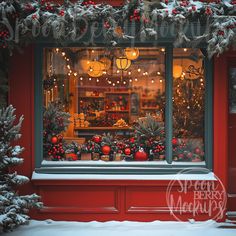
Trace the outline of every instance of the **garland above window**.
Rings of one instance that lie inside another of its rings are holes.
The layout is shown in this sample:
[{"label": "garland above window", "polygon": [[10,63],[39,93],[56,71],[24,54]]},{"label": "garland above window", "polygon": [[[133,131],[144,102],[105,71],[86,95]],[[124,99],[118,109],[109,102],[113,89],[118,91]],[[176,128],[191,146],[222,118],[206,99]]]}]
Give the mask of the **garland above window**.
[{"label": "garland above window", "polygon": [[[126,1],[122,7],[115,7],[105,4],[98,4],[92,1],[78,1],[74,3],[66,1],[61,5],[43,0],[39,1],[28,1],[24,3],[16,0],[6,0],[0,2],[0,47],[11,50],[16,46],[26,42],[32,41],[37,38],[50,37],[59,42],[63,42],[67,41],[78,42],[88,31],[90,36],[89,44],[95,44],[94,39],[100,35],[104,37],[109,44],[115,45],[122,40],[135,40],[138,36],[142,42],[148,39],[158,40],[164,29],[168,29],[171,34],[170,26],[173,26],[173,35],[176,46],[184,45],[187,47],[196,47],[197,44],[203,42],[207,43],[207,50],[210,58],[215,54],[220,54],[235,42],[236,28],[236,0],[222,0],[202,1],[184,0],[180,1],[170,0],[134,0]],[[192,30],[191,37],[189,34],[190,24],[202,25],[204,29],[200,28],[199,32],[195,33],[196,27]],[[130,31],[134,28],[134,32]]]}]

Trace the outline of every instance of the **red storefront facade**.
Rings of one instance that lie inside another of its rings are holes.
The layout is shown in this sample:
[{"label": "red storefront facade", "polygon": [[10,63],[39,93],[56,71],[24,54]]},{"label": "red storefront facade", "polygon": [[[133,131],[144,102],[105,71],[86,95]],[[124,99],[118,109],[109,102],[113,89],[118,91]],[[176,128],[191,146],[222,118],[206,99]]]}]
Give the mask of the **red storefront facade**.
[{"label": "red storefront facade", "polygon": [[[50,177],[50,174],[38,174],[22,191],[25,193],[36,192],[41,196],[45,207],[40,210],[31,214],[35,219],[45,219],[87,221],[96,220],[100,221],[117,220],[132,220],[141,221],[164,220],[175,220],[166,202],[166,191],[171,179],[159,177],[155,175],[134,178],[128,176],[122,177],[109,175],[111,179],[104,177],[97,178],[97,175],[91,175],[86,179],[84,176],[73,174],[74,179],[65,177],[63,174],[57,174],[58,178]],[[225,187],[227,194],[227,212],[236,210],[236,191],[233,181],[236,166],[235,157],[236,150],[234,142],[236,123],[235,114],[229,114],[228,97],[228,87],[229,69],[236,66],[236,53],[232,50],[213,58],[213,135],[212,139],[213,145],[212,171],[221,181]],[[24,122],[22,128],[22,137],[19,144],[25,148],[24,155],[24,164],[19,168],[19,172],[31,178],[35,168],[35,128],[38,124],[35,124],[35,86],[34,82],[35,72],[35,44],[24,49],[23,55],[15,52],[11,59],[9,72],[10,80],[9,103],[13,105],[16,109],[17,115],[24,114]],[[209,219],[205,214],[201,214],[196,218],[200,220]],[[191,213],[186,213],[183,218],[186,220],[191,216]],[[198,174],[196,178],[201,178]],[[113,2],[117,4],[118,0]],[[174,213],[178,214],[178,210]]]}]

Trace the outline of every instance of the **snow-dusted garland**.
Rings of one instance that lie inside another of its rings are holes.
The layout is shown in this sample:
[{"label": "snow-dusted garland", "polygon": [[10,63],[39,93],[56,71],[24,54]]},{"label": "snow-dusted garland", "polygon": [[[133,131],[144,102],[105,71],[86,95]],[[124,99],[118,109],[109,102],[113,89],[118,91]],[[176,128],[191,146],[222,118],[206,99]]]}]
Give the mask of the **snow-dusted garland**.
[{"label": "snow-dusted garland", "polygon": [[[94,37],[98,32],[98,25],[102,23],[102,29],[100,28],[107,42],[115,45],[118,39],[128,39],[133,38],[126,34],[127,30],[127,26],[124,22],[132,23],[139,27],[139,37],[143,40],[148,37],[158,36],[158,28],[164,21],[169,24],[174,23],[176,30],[176,45],[194,46],[198,43],[203,41],[207,43],[208,53],[209,57],[222,52],[235,42],[236,26],[236,0],[230,0],[201,1],[185,0],[180,1],[172,0],[133,0],[127,1],[122,7],[115,7],[105,4],[97,4],[92,1],[85,1],[81,0],[75,3],[64,1],[64,4],[60,5],[43,0],[39,1],[26,1],[26,4],[16,0],[0,1],[0,47],[11,49],[20,43],[33,40],[33,38],[45,37],[49,36],[60,42],[67,41],[77,41],[82,38],[88,30]],[[198,35],[188,38],[184,32],[184,28],[188,22],[198,21],[203,22],[207,29],[202,35]],[[94,43],[93,36],[89,43]]]}]

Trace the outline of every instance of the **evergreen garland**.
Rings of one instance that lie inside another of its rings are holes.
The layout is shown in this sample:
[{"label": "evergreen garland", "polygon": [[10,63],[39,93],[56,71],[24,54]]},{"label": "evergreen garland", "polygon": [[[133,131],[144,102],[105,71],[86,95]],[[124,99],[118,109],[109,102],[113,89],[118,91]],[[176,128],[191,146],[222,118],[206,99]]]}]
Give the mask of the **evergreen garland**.
[{"label": "evergreen garland", "polygon": [[[169,0],[151,1],[133,0],[127,1],[122,7],[116,7],[106,4],[97,4],[92,1],[84,1],[80,0],[75,3],[69,1],[65,1],[61,5],[44,1],[19,1],[15,0],[9,1],[5,0],[0,2],[0,18],[2,22],[0,26],[0,47],[7,48],[11,50],[20,44],[28,42],[40,37],[50,37],[59,42],[72,41],[77,41],[82,38],[88,29],[93,37],[97,32],[94,23],[103,24],[100,30],[108,43],[114,45],[121,39],[132,39],[128,32],[127,25],[131,24],[137,26],[139,36],[143,41],[147,38],[158,37],[158,28],[162,23],[173,24],[175,25],[176,45],[188,47],[194,47],[202,40],[208,44],[207,48],[209,57],[221,53],[231,45],[235,43],[236,25],[236,2],[232,0],[195,1],[191,0]],[[207,26],[207,30],[190,38],[185,31],[185,27],[191,22],[200,22],[200,24]],[[88,43],[94,44],[95,38],[91,37]]]}]

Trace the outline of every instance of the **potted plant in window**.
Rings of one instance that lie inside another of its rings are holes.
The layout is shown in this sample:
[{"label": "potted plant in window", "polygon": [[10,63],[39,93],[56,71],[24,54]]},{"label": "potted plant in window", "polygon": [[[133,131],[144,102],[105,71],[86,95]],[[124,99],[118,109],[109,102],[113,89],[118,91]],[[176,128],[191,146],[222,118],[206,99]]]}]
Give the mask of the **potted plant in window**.
[{"label": "potted plant in window", "polygon": [[164,126],[163,122],[160,122],[156,117],[149,114],[146,115],[148,116],[141,118],[137,119],[137,123],[134,127],[135,131],[135,137],[137,148],[137,149],[134,155],[134,160],[152,160],[154,156],[156,160],[157,159],[164,159]]}]

